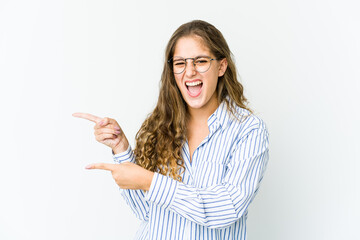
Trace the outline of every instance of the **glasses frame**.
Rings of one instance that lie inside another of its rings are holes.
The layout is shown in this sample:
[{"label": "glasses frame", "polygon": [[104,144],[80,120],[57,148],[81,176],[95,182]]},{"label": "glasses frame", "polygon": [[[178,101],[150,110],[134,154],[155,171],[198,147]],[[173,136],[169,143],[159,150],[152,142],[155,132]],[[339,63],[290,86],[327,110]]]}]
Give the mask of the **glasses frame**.
[{"label": "glasses frame", "polygon": [[[183,60],[185,61],[185,65],[184,69],[180,72],[179,73],[175,73],[174,70],[173,65],[171,63],[173,62],[174,58],[173,56],[172,58],[168,60],[168,63],[171,64],[172,70],[174,74],[180,74],[184,72],[187,66],[187,60],[191,59],[192,61],[193,59],[192,63],[196,72],[201,73],[207,72],[210,68],[211,67],[211,63],[213,60],[217,60],[219,59],[208,57],[210,56],[198,56],[194,58],[179,58],[179,60]],[[208,69],[204,71],[199,71],[197,70],[195,60],[199,58],[208,58],[210,62]]]}]

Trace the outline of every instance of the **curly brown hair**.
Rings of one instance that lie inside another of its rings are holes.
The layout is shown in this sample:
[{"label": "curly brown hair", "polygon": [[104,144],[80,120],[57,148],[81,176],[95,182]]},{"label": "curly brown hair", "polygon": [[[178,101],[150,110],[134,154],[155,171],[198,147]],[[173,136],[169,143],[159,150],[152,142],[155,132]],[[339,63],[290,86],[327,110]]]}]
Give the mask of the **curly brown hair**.
[{"label": "curly brown hair", "polygon": [[156,107],[143,123],[136,135],[136,146],[134,152],[136,159],[136,163],[148,170],[172,177],[175,180],[182,181],[181,175],[184,170],[185,172],[184,161],[181,156],[181,149],[187,137],[187,133],[186,120],[188,116],[187,106],[176,83],[172,67],[167,61],[173,57],[176,43],[181,37],[196,36],[200,37],[213,55],[219,60],[226,58],[228,65],[224,75],[218,78],[217,93],[219,104],[223,101],[226,102],[228,110],[234,114],[234,106],[229,101],[229,99],[238,106],[249,110],[246,105],[247,101],[243,94],[243,86],[238,82],[236,68],[228,45],[221,32],[212,25],[204,21],[198,20],[194,20],[180,26],[172,35],[167,45],[165,53],[165,61],[160,84],[160,91],[158,101]]}]

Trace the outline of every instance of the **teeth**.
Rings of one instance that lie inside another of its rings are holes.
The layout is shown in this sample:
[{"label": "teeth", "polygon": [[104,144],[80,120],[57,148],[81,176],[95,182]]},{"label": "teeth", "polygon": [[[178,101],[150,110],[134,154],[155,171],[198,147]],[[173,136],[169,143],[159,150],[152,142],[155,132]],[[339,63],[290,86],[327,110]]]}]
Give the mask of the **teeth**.
[{"label": "teeth", "polygon": [[198,85],[202,83],[201,81],[196,81],[194,82],[186,82],[186,86],[194,86]]}]

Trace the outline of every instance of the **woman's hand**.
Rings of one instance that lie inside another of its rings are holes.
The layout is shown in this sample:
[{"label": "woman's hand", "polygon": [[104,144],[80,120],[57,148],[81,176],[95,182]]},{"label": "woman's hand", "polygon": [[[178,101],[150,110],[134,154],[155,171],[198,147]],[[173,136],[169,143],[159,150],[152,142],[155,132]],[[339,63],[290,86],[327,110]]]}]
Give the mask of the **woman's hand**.
[{"label": "woman's hand", "polygon": [[116,120],[107,117],[103,118],[98,117],[87,113],[75,113],[71,116],[82,118],[96,123],[94,127],[94,131],[95,139],[99,142],[104,144],[109,147],[113,150],[114,154],[120,153],[126,151],[129,145],[128,141],[126,137]]},{"label": "woman's hand", "polygon": [[91,164],[85,167],[87,169],[100,169],[104,170],[111,171],[113,177],[115,181],[119,186],[120,188],[125,189],[141,189],[147,191],[150,189],[151,183],[154,173],[139,166],[133,163],[129,162],[123,162],[125,163],[117,164],[101,163]]}]

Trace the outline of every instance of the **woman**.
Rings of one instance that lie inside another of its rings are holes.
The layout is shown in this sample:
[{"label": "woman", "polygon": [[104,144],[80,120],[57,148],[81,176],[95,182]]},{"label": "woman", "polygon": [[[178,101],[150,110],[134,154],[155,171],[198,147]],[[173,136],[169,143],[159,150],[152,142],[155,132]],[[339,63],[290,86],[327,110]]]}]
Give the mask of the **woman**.
[{"label": "woman", "polygon": [[236,69],[228,46],[220,31],[207,22],[197,20],[182,25],[173,34],[166,48],[166,60],[161,79],[160,95],[156,107],[142,125],[136,136],[136,148],[132,150],[118,123],[113,119],[96,117],[90,114],[78,113],[73,115],[95,121],[95,135],[97,140],[112,148],[115,162],[120,164],[90,164],[87,169],[103,169],[111,171],[116,182],[122,190],[122,194],[130,207],[142,223],[135,239],[246,239],[246,224],[247,210],[257,191],[268,160],[268,134],[264,122],[252,114],[246,106],[246,99],[243,94],[243,87],[237,80]]}]

